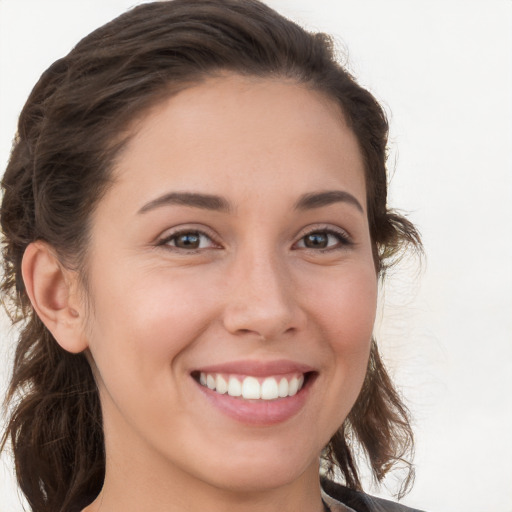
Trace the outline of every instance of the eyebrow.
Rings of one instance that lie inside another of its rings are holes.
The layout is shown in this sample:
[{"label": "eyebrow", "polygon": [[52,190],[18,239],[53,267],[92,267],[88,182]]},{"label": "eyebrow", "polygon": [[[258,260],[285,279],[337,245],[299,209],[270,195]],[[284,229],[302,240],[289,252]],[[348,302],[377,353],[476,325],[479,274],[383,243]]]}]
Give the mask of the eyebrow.
[{"label": "eyebrow", "polygon": [[174,205],[180,205],[215,211],[227,212],[231,210],[229,202],[220,196],[207,194],[188,192],[172,192],[163,195],[147,203],[140,209],[138,213],[144,213],[163,206]]},{"label": "eyebrow", "polygon": [[[230,212],[232,209],[230,203],[223,197],[215,195],[191,192],[170,192],[154,199],[144,205],[137,213],[141,214],[163,206],[178,205],[223,212]],[[340,202],[344,202],[353,205],[363,214],[364,210],[360,202],[351,194],[345,191],[338,190],[313,193],[309,193],[302,195],[293,207],[297,210],[307,210],[319,208]]]},{"label": "eyebrow", "polygon": [[351,194],[345,191],[337,190],[329,191],[305,194],[299,198],[295,206],[295,209],[302,210],[308,210],[328,206],[335,203],[342,202],[350,204],[354,206],[363,214],[364,210],[360,202]]}]

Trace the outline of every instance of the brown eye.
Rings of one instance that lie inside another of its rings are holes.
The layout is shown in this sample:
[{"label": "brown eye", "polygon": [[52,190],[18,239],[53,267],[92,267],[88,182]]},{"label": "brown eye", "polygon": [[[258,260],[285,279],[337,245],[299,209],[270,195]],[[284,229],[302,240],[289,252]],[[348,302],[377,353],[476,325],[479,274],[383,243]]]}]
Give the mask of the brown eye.
[{"label": "brown eye", "polygon": [[183,232],[174,233],[162,240],[158,245],[164,246],[168,246],[172,248],[176,248],[182,250],[187,250],[192,251],[211,248],[215,247],[215,244],[209,236],[204,233],[197,231],[181,231]]},{"label": "brown eye", "polygon": [[304,243],[305,247],[314,249],[319,248],[327,248],[329,240],[329,235],[326,233],[311,233],[304,237]]},{"label": "brown eye", "polygon": [[338,232],[330,229],[326,230],[313,231],[307,234],[300,239],[295,247],[305,249],[332,250],[340,249],[352,244],[351,240],[347,234],[343,232]]},{"label": "brown eye", "polygon": [[195,249],[199,248],[200,244],[200,235],[197,233],[184,233],[186,234],[181,234],[175,237],[175,241],[174,246],[185,249]]}]

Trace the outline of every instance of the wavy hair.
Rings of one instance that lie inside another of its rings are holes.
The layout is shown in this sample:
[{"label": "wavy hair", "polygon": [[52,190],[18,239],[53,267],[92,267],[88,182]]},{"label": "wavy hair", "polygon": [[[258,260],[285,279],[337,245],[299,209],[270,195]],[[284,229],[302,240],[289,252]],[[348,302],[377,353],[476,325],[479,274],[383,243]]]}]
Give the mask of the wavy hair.
[{"label": "wavy hair", "polygon": [[[325,94],[340,105],[346,120],[357,138],[365,165],[368,215],[376,270],[381,276],[406,246],[421,247],[418,233],[407,219],[387,208],[386,150],[388,131],[387,118],[377,101],[337,61],[332,40],[324,33],[310,33],[256,0],[175,0],[141,4],[82,39],[68,55],[58,60],[45,71],[31,93],[21,113],[11,156],[2,183],[1,219],[4,266],[1,287],[4,302],[13,322],[20,326],[12,375],[6,401],[10,413],[0,447],[12,446],[18,482],[33,512],[66,512],[86,497],[98,495],[104,479],[105,459],[101,409],[97,388],[85,355],[64,352],[35,313],[25,292],[20,265],[27,245],[36,240],[43,240],[52,246],[65,266],[81,269],[86,259],[91,213],[111,183],[111,170],[117,154],[127,139],[129,125],[161,100],[184,88],[224,72],[289,80]],[[355,453],[362,447],[375,478],[380,482],[397,461],[402,461],[413,445],[408,412],[384,368],[374,341],[362,390],[349,416],[325,449],[324,456],[331,470],[338,469],[349,488],[362,489]]]}]

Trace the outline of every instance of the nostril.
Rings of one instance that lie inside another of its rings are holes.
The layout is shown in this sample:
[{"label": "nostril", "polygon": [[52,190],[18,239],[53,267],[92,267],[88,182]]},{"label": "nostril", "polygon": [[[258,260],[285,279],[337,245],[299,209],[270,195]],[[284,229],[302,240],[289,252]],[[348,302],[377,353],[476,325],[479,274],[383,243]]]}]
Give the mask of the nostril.
[{"label": "nostril", "polygon": [[262,333],[256,330],[253,330],[245,328],[240,328],[234,333],[236,334],[246,336],[253,336],[261,339],[262,341],[266,341],[267,337]]}]

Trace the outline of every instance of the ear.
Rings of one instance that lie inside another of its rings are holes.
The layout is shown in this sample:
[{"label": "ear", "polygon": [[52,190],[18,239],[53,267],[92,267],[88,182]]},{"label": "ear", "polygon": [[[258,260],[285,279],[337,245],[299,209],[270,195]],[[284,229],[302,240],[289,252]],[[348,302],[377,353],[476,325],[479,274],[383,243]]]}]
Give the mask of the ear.
[{"label": "ear", "polygon": [[78,275],[74,272],[64,267],[50,245],[41,241],[37,241],[30,244],[25,251],[22,262],[22,274],[26,290],[33,307],[38,316],[52,334],[61,347],[70,352],[75,353],[83,352],[88,346],[84,330],[85,322],[85,312],[79,296]]}]

